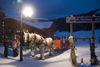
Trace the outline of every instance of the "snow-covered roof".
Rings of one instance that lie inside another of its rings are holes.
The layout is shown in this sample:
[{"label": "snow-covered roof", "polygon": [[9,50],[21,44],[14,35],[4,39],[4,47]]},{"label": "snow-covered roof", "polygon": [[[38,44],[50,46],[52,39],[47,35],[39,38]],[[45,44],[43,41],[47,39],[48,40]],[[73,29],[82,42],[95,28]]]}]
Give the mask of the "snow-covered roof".
[{"label": "snow-covered roof", "polygon": [[37,22],[39,23],[35,22],[33,24],[38,26],[44,29],[45,28],[50,28],[53,23],[52,21],[48,21],[44,22]]},{"label": "snow-covered roof", "polygon": [[[22,20],[22,23],[24,23],[30,26],[34,27],[38,29],[43,30],[41,27],[37,26],[30,22],[25,20]],[[15,20],[20,21],[20,18],[18,17],[4,17],[3,19],[11,18]]]},{"label": "snow-covered roof", "polygon": [[[50,28],[50,26],[51,26],[53,22],[52,21],[40,22],[36,23],[38,22],[30,22],[26,20],[22,20],[22,22],[26,24],[36,28],[39,29],[43,30],[45,28]],[[3,19],[11,18],[16,20],[19,21],[20,21],[20,18],[18,17],[4,17]]]},{"label": "snow-covered roof", "polygon": [[42,20],[48,20],[50,19],[42,18],[37,17],[39,18],[35,17],[31,17],[31,19],[35,19]]}]

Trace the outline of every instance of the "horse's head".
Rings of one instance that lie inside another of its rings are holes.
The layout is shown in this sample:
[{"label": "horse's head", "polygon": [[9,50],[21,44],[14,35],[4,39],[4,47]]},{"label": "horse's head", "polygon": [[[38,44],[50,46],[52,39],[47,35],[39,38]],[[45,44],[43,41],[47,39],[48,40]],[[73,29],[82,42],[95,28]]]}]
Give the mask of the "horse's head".
[{"label": "horse's head", "polygon": [[24,42],[26,43],[29,38],[29,33],[25,33],[24,31]]},{"label": "horse's head", "polygon": [[36,39],[36,37],[34,33],[30,33],[29,36],[29,41],[33,40],[31,39]]}]

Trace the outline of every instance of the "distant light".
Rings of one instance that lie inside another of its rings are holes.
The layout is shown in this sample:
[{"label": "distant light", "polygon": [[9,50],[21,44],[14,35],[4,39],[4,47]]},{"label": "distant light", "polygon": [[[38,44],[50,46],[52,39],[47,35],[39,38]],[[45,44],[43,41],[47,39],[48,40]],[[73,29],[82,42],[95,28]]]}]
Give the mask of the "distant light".
[{"label": "distant light", "polygon": [[3,25],[2,25],[3,27],[5,26]]},{"label": "distant light", "polygon": [[21,0],[17,0],[18,3],[21,3],[23,1]]},{"label": "distant light", "polygon": [[23,14],[27,17],[31,17],[33,13],[32,9],[30,7],[26,7],[23,11]]}]

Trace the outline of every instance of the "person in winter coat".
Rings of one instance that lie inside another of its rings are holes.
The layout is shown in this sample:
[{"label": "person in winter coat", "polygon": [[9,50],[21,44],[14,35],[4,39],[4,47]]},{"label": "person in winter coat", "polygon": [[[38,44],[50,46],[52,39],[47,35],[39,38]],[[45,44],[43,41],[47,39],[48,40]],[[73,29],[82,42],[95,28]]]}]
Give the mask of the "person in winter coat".
[{"label": "person in winter coat", "polygon": [[7,59],[8,55],[8,48],[9,40],[8,40],[6,35],[5,34],[3,44],[5,48],[4,51],[4,57],[6,57]]},{"label": "person in winter coat", "polygon": [[20,44],[20,41],[18,37],[17,36],[13,42],[13,53],[14,57],[18,56],[18,48]]}]

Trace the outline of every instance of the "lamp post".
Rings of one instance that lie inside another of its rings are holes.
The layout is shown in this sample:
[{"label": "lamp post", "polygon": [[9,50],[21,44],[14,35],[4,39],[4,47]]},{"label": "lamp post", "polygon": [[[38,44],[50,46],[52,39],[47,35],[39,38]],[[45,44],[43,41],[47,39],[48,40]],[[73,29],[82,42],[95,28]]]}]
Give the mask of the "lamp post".
[{"label": "lamp post", "polygon": [[23,57],[22,50],[22,4],[20,4],[20,62],[23,61]]},{"label": "lamp post", "polygon": [[[20,4],[20,62],[23,61],[23,57],[22,48],[22,40],[23,36],[22,31],[23,33],[22,28],[22,4]],[[31,8],[25,8],[23,13],[24,13],[26,17],[31,17],[33,13]]]}]

